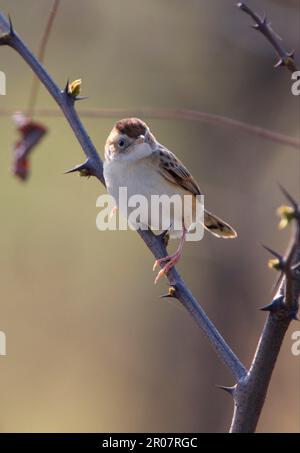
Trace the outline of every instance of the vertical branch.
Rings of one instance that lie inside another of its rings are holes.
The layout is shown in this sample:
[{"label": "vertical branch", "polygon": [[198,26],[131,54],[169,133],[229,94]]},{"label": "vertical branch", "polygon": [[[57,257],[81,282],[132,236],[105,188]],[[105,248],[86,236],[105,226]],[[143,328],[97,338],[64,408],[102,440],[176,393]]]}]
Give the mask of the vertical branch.
[{"label": "vertical branch", "polygon": [[299,264],[300,260],[300,208],[288,193],[283,189],[284,193],[292,205],[292,209],[286,209],[281,211],[285,217],[286,223],[293,222],[292,240],[286,257],[282,257],[278,254],[270,250],[272,254],[276,256],[276,260],[272,260],[274,268],[281,272],[282,276],[280,286],[271,304],[261,309],[269,312],[263,331],[261,336],[250,368],[245,378],[240,380],[234,388],[232,392],[235,406],[234,414],[230,430],[234,433],[243,432],[254,432],[256,428],[265,399],[272,374],[275,365],[287,330],[293,319],[297,319],[297,313],[299,308],[300,280]]},{"label": "vertical branch", "polygon": [[[50,11],[48,19],[44,33],[42,37],[39,50],[37,56],[38,60],[42,63],[44,62],[46,48],[52,28],[57,11],[59,6],[60,0],[54,0],[52,7]],[[39,85],[39,81],[35,74],[33,73],[31,90],[30,90],[28,110],[28,116],[32,116],[33,114],[37,99]]]},{"label": "vertical branch", "polygon": [[[269,312],[267,319],[250,368],[246,376],[238,382],[231,392],[234,400],[234,413],[231,425],[230,432],[237,433],[254,432],[256,428],[265,399],[275,365],[287,330],[292,320],[297,318],[297,314],[299,307],[300,283],[299,265],[300,257],[300,209],[298,203],[281,187],[284,194],[292,206],[280,210],[283,217],[282,221],[286,225],[292,221],[294,222],[294,229],[290,246],[286,257],[282,257],[277,253],[267,248],[276,258],[271,264],[273,268],[281,272],[281,276],[279,280],[280,286],[271,304],[262,309]],[[254,20],[253,28],[262,33],[274,48],[279,58],[275,67],[286,67],[291,73],[297,69],[294,59],[294,52],[287,52],[276,35],[266,17],[262,19],[243,2],[239,2],[237,6]]]}]

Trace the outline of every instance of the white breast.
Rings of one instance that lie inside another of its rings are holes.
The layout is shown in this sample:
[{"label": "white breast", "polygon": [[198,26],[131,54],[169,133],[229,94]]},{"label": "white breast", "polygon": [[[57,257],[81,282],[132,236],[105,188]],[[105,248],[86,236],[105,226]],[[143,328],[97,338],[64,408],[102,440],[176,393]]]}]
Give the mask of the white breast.
[{"label": "white breast", "polygon": [[[127,190],[127,194],[128,200],[135,195],[142,195],[147,200],[149,209],[146,211],[145,216],[140,218],[141,223],[145,225],[149,225],[152,229],[157,230],[157,225],[161,225],[162,219],[162,215],[159,209],[151,209],[151,195],[167,195],[169,198],[178,193],[178,187],[167,182],[164,177],[160,174],[157,167],[153,165],[149,159],[140,159],[139,161],[117,160],[118,159],[104,162],[104,176],[108,192],[116,199],[116,204],[120,209],[121,214],[127,216],[137,207],[127,207],[127,212],[123,212],[122,207],[119,202],[119,188],[124,186]],[[171,219],[169,215],[168,218],[163,218],[166,229],[174,224],[174,215]],[[180,236],[181,232],[171,230],[171,236],[175,237]],[[177,226],[181,221],[183,216],[179,216]],[[181,195],[188,192],[182,190]]]}]

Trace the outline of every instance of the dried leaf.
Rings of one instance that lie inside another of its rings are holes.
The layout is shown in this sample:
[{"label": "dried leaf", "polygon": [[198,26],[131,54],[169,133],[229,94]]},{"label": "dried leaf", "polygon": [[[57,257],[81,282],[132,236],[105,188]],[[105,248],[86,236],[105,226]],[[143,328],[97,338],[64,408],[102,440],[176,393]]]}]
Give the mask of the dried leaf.
[{"label": "dried leaf", "polygon": [[47,132],[47,128],[41,124],[34,121],[27,117],[21,112],[16,112],[13,117],[13,119],[17,127],[17,130],[21,137],[14,145],[13,152],[12,173],[19,178],[24,181],[28,179],[30,167],[29,156],[31,152],[36,146]]}]

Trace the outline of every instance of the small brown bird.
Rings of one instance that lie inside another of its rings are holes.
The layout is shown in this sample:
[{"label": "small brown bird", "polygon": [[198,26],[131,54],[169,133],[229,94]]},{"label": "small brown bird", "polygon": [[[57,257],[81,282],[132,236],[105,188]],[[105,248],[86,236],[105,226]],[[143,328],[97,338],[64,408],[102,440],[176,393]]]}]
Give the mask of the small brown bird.
[{"label": "small brown bird", "polygon": [[[119,187],[127,187],[128,198],[137,195],[142,195],[151,203],[151,196],[156,195],[178,196],[191,195],[196,201],[196,196],[201,194],[198,184],[180,160],[170,151],[158,142],[146,124],[138,118],[126,118],[117,122],[110,133],[106,142],[105,149],[104,176],[108,192],[114,197],[119,208]],[[169,238],[180,237],[180,245],[174,254],[155,261],[154,267],[166,263],[156,277],[155,283],[175,265],[180,259],[187,232],[195,220],[193,216],[185,219],[183,214],[180,219],[170,218]],[[204,210],[204,227],[218,238],[234,238],[238,235],[231,226],[207,210]],[[145,217],[146,226],[153,229],[153,225],[157,225],[159,213],[153,213],[153,209]],[[181,230],[172,228],[176,220],[181,222]],[[143,224],[143,218],[139,222]]]}]

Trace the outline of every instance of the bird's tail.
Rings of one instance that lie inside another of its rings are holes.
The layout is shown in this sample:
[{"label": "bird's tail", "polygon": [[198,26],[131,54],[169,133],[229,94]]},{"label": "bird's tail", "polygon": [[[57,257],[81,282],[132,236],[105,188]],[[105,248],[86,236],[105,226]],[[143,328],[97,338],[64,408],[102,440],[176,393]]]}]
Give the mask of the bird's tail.
[{"label": "bird's tail", "polygon": [[223,238],[225,239],[230,238],[234,238],[238,237],[236,232],[231,226],[215,215],[206,210],[204,212],[204,225],[207,230],[215,236],[219,238]]}]

